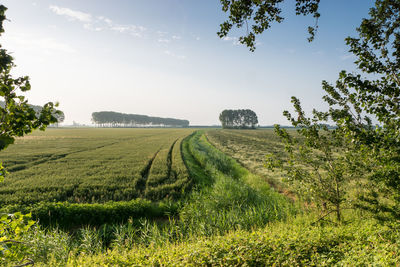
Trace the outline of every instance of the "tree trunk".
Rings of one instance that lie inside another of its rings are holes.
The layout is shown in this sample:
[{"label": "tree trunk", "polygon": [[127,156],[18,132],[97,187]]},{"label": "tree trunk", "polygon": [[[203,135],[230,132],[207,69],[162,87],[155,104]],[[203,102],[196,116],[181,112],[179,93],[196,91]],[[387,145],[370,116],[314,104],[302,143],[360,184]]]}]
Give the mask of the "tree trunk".
[{"label": "tree trunk", "polygon": [[336,211],[337,221],[340,222],[341,222],[341,216],[340,203],[337,203],[336,206]]}]

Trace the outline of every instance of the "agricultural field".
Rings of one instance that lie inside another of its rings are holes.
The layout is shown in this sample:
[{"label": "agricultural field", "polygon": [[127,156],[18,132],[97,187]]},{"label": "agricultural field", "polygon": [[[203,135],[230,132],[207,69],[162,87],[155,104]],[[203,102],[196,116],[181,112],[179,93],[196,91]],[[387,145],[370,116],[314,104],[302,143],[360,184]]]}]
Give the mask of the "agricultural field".
[{"label": "agricultural field", "polygon": [[103,203],[109,201],[126,201],[138,198],[143,198],[151,200],[160,200],[166,198],[177,198],[190,184],[190,180],[182,159],[180,147],[183,138],[194,131],[189,129],[49,129],[45,132],[37,131],[25,137],[17,139],[14,145],[0,154],[0,158],[9,173],[4,183],[0,184],[0,205],[29,205],[39,202],[52,202],[67,201],[71,203]]},{"label": "agricultural field", "polygon": [[283,152],[283,146],[273,129],[247,130],[213,130],[207,131],[206,135],[209,141],[217,148],[237,161],[243,166],[252,172],[258,175],[274,187],[280,190],[286,190],[285,186],[282,182],[282,173],[278,171],[272,172],[265,167],[265,161],[266,155],[270,153],[279,154]]},{"label": "agricultural field", "polygon": [[[312,206],[305,207],[271,187],[272,181],[279,182],[281,175],[267,172],[263,166],[266,153],[283,151],[272,130],[213,130],[199,131],[183,129],[51,129],[45,133],[37,132],[20,139],[1,156],[11,174],[1,188],[3,203],[10,206],[28,204],[25,195],[41,203],[28,209],[37,223],[21,240],[26,246],[25,251],[38,266],[194,266],[287,265],[348,265],[381,262],[385,265],[392,265],[400,260],[399,229],[379,224],[366,213],[351,210],[345,214],[347,222],[343,224],[315,224],[319,216]],[[71,198],[51,199],[53,195],[61,196],[68,183],[77,185]],[[16,193],[14,201],[7,202],[4,196],[5,188]],[[18,187],[18,181],[29,181],[30,187]],[[103,198],[96,194],[98,188],[103,188]],[[45,175],[51,175],[57,182],[45,179]],[[86,188],[86,199],[81,194],[82,188]],[[40,187],[49,182],[54,187]],[[27,174],[35,175],[36,181]]]}]

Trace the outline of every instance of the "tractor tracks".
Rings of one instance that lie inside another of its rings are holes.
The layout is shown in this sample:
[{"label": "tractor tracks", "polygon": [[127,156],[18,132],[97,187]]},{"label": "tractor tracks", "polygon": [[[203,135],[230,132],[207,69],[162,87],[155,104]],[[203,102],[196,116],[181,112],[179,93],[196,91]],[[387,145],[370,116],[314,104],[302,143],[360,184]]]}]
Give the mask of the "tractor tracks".
[{"label": "tractor tracks", "polygon": [[[136,183],[135,187],[136,189],[139,193],[139,195],[144,196],[146,195],[145,191],[148,186],[149,177],[153,164],[154,161],[162,149],[162,147],[160,147],[156,153],[150,158],[146,165],[142,170],[140,173],[140,176]],[[173,142],[168,151],[166,160],[167,168],[166,172],[165,177],[161,183],[159,184],[163,184],[172,180],[176,178],[176,174],[174,173],[172,165],[173,165],[173,161],[172,157],[173,153],[173,150],[179,138]]]},{"label": "tractor tracks", "polygon": [[153,163],[153,162],[161,149],[161,146],[157,151],[147,163],[140,173],[140,177],[137,181],[135,187],[138,192],[141,192],[138,194],[144,195],[144,192],[146,188],[146,185],[150,170]]},{"label": "tractor tracks", "polygon": [[[172,161],[172,155],[174,147],[179,138],[172,143],[172,144],[169,150],[167,157],[167,180],[169,180],[171,179],[172,167],[173,162]],[[172,176],[173,180],[174,179],[176,175],[175,173],[173,178]]]}]

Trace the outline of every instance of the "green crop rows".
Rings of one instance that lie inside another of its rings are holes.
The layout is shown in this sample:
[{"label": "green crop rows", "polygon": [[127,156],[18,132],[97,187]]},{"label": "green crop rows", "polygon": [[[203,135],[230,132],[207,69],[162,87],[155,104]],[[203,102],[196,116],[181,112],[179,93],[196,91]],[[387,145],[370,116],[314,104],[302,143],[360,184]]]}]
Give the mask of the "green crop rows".
[{"label": "green crop rows", "polygon": [[151,200],[158,200],[177,197],[189,186],[190,182],[180,151],[180,145],[182,138],[190,134],[193,130],[185,129],[50,129],[45,132],[36,132],[24,138],[18,139],[14,145],[0,154],[0,159],[10,173],[5,182],[0,185],[0,205],[29,205],[39,202],[52,202],[67,201],[73,203],[102,203],[110,201],[126,201],[137,198],[147,198]]}]

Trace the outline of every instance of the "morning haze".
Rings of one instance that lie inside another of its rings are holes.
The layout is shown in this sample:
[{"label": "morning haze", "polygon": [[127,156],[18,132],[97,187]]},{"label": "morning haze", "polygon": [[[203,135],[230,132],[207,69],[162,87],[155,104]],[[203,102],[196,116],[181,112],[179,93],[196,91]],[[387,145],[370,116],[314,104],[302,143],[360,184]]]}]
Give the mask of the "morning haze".
[{"label": "morning haze", "polygon": [[[18,1],[2,1],[8,8],[8,17],[10,21],[6,22],[3,44],[15,57],[17,66],[16,73],[30,76],[33,90],[29,95],[29,102],[40,105],[48,101],[58,101],[66,117],[64,124],[70,124],[74,121],[87,124],[91,123],[91,112],[109,111],[186,119],[193,125],[219,125],[218,114],[224,109],[251,108],[258,114],[260,125],[271,125],[275,123],[286,123],[281,110],[290,109],[290,96],[295,95],[302,98],[308,111],[322,97],[321,80],[335,81],[339,70],[352,68],[353,59],[344,43],[344,38],[350,35],[370,6],[369,1],[322,1],[320,8],[319,30],[313,43],[307,43],[307,26],[314,24],[313,18],[296,16],[287,10],[287,16],[282,24],[275,23],[271,30],[257,38],[257,50],[251,54],[246,47],[238,43],[238,37],[245,33],[245,29],[235,30],[222,40],[216,34],[226,17],[217,1],[120,1],[116,3],[108,1],[32,1],[22,0]],[[290,10],[294,8],[294,3],[289,2],[282,5]]]}]

